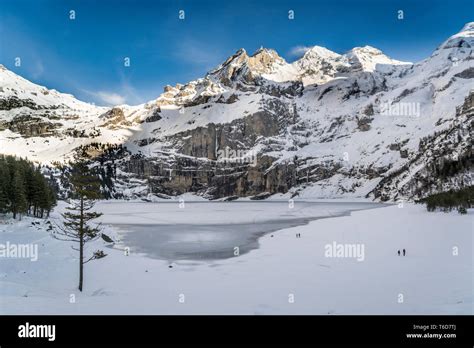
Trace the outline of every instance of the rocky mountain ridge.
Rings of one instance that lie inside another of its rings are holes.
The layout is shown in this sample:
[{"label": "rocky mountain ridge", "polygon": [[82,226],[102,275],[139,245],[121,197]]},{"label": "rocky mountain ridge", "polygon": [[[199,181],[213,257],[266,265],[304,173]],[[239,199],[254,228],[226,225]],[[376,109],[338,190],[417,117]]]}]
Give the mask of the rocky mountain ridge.
[{"label": "rocky mountain ridge", "polygon": [[341,197],[368,197],[381,200],[416,199],[431,193],[472,184],[472,134],[474,86],[474,23],[468,23],[463,29],[440,45],[429,58],[415,64],[396,61],[371,46],[355,48],[344,54],[339,54],[318,46],[309,50],[297,61],[289,64],[273,50],[261,48],[251,56],[242,48],[201,79],[165,88],[157,99],[138,106],[119,105],[112,108],[99,107],[78,101],[74,97],[35,85],[1,66],[0,71],[0,152],[19,155],[42,163],[63,162],[76,156],[85,156],[93,160],[96,166],[111,168],[110,182],[104,187],[110,197],[142,197],[150,195],[170,196],[193,192],[211,198],[246,196],[261,198],[277,193],[291,196],[328,198]]}]

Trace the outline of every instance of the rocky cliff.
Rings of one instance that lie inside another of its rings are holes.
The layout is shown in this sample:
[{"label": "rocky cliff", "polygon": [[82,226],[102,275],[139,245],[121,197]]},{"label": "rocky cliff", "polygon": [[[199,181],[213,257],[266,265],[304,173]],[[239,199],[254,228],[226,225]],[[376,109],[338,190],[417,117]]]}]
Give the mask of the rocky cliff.
[{"label": "rocky cliff", "polygon": [[[289,64],[273,50],[261,48],[251,56],[244,50],[238,51],[202,78],[188,83],[165,87],[164,92],[156,99],[139,106],[118,105],[112,108],[102,108],[78,101],[73,97],[34,84],[0,67],[0,151],[29,157],[40,162],[63,162],[78,156],[87,156],[97,168],[114,166],[113,174],[106,188],[111,197],[159,195],[177,195],[187,192],[195,192],[209,198],[248,196],[259,198],[276,193],[306,197],[367,197],[379,200],[413,199],[455,187],[473,185],[472,148],[474,45],[474,24],[468,23],[463,29],[440,45],[431,56],[415,64],[397,61],[386,56],[379,50],[369,46],[355,48],[344,54],[339,54],[318,46],[311,49],[299,60]],[[98,144],[120,146],[121,152],[96,151]]]}]

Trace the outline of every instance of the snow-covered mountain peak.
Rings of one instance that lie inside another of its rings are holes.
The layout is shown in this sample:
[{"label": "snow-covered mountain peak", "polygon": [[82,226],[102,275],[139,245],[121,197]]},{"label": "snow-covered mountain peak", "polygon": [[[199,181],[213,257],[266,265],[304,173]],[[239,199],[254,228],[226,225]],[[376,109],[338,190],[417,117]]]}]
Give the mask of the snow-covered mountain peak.
[{"label": "snow-covered mountain peak", "polygon": [[286,61],[281,57],[278,54],[275,50],[271,49],[267,49],[262,47],[255,52],[248,60],[248,65],[250,69],[254,72],[261,73],[271,73],[277,71],[278,67],[287,65]]},{"label": "snow-covered mountain peak", "polygon": [[366,46],[360,47],[355,47],[348,51],[345,55],[345,56],[350,57],[356,56],[357,57],[361,56],[370,57],[385,57],[389,59],[386,55],[384,55],[382,51],[374,47],[367,45]]},{"label": "snow-covered mountain peak", "polygon": [[[172,195],[190,191],[203,192],[211,196],[248,195],[298,188],[301,183],[316,184],[315,189],[321,196],[338,194],[365,195],[371,191],[374,197],[387,197],[423,195],[431,183],[422,190],[411,192],[412,187],[418,190],[418,182],[411,172],[422,172],[446,154],[456,153],[461,156],[471,146],[467,140],[471,131],[472,85],[474,62],[470,44],[474,25],[470,24],[447,41],[449,49],[439,49],[432,56],[413,66],[389,58],[378,49],[368,46],[355,48],[342,55],[319,46],[312,47],[301,59],[289,64],[273,50],[261,48],[251,55],[242,48],[204,77],[184,84],[168,85],[158,98],[142,105],[101,108],[78,101],[74,97],[34,84],[0,66],[0,147],[3,153],[16,154],[43,162],[62,160],[66,161],[87,146],[94,144],[120,144],[126,151],[118,164],[120,171],[118,188],[131,188],[130,177],[139,178],[138,183],[147,182],[158,192]],[[256,167],[247,173],[239,167],[215,162],[220,149],[228,148],[254,151],[258,154]],[[241,181],[227,181],[231,177],[201,173],[214,173],[217,164],[234,174],[252,177],[250,186],[241,185]],[[340,160],[343,153],[349,154],[350,161]],[[186,174],[195,170],[195,180]],[[411,166],[409,171],[403,171],[404,166]],[[425,151],[436,147],[436,152]]]},{"label": "snow-covered mountain peak", "polygon": [[[63,108],[88,112],[102,111],[106,108],[99,108],[87,103],[76,99],[73,95],[59,92],[54,89],[49,89],[43,86],[33,83],[9,70],[2,65],[0,69],[0,100],[3,100],[10,105],[35,105],[39,108],[47,108],[54,107],[58,109]],[[5,105],[3,110],[8,110],[9,106]]]},{"label": "snow-covered mountain peak", "polygon": [[300,61],[305,61],[317,59],[337,59],[341,57],[341,55],[326,48],[321,46],[313,46],[313,47],[306,51],[302,58],[301,57]]},{"label": "snow-covered mountain peak", "polygon": [[251,56],[251,57],[255,57],[261,55],[263,55],[275,57],[279,57],[278,53],[273,49],[263,47],[262,45],[261,47],[254,52]]},{"label": "snow-covered mountain peak", "polygon": [[206,77],[217,83],[221,83],[225,86],[230,87],[237,83],[252,84],[257,77],[278,73],[280,69],[286,67],[288,64],[283,58],[279,56],[277,52],[271,49],[267,49],[262,47],[256,51],[253,55],[249,56],[243,48],[237,51],[237,52],[216,68],[208,73]]},{"label": "snow-covered mountain peak", "polygon": [[347,58],[353,70],[360,70],[372,72],[381,68],[383,69],[386,66],[400,65],[413,64],[409,62],[404,62],[392,59],[386,55],[380,50],[371,46],[366,46],[360,47],[356,47],[347,52],[344,56]]},{"label": "snow-covered mountain peak", "polygon": [[320,46],[314,46],[305,53],[303,57],[293,63],[292,65],[297,72],[301,81],[302,81],[303,85],[318,84],[323,84],[334,78],[337,74],[347,68],[348,66],[347,60],[343,56],[325,48]]},{"label": "snow-covered mountain peak", "polygon": [[461,31],[462,32],[474,32],[474,22],[469,22],[465,24]]}]

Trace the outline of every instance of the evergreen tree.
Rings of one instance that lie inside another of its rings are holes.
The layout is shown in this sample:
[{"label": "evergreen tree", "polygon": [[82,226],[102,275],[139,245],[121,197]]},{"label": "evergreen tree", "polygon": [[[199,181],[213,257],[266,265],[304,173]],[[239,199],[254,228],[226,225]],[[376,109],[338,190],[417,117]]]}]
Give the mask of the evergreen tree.
[{"label": "evergreen tree", "polygon": [[438,209],[445,212],[449,212],[453,209],[457,209],[460,214],[466,214],[468,209],[474,206],[474,186],[467,186],[456,190],[452,190],[445,192],[438,193],[430,195],[417,202],[426,203],[427,211],[435,211]]},{"label": "evergreen tree", "polygon": [[38,217],[42,217],[45,211],[49,213],[56,203],[56,198],[55,193],[49,183],[38,168],[36,168],[32,163],[22,159],[11,156],[0,155],[0,212],[5,213],[13,213],[15,219],[18,214],[28,213]]},{"label": "evergreen tree", "polygon": [[70,211],[63,213],[63,227],[54,233],[55,238],[62,240],[75,242],[79,244],[79,248],[73,248],[79,252],[79,284],[78,289],[82,292],[83,286],[84,264],[92,260],[101,258],[106,256],[103,252],[99,250],[93,253],[91,257],[87,259],[84,258],[84,248],[86,243],[97,239],[100,235],[100,225],[92,226],[90,222],[103,214],[92,211],[96,199],[100,198],[100,182],[97,176],[93,175],[87,165],[83,161],[73,165],[70,177],[74,199],[71,201],[71,205],[66,208]]},{"label": "evergreen tree", "polygon": [[48,218],[52,209],[57,203],[56,195],[52,189],[46,189],[46,194],[43,198],[40,203],[41,205],[41,217],[43,217],[43,213],[46,212],[46,215]]},{"label": "evergreen tree", "polygon": [[40,171],[36,169],[33,173],[32,177],[33,187],[31,191],[31,204],[33,208],[33,215],[39,217],[43,217],[45,211],[50,211],[49,207],[54,204],[51,198],[51,192],[46,181]]},{"label": "evergreen tree", "polygon": [[28,209],[27,200],[25,192],[25,186],[24,179],[19,169],[17,169],[14,174],[12,184],[12,196],[11,200],[12,206],[13,217],[15,220],[18,213],[21,221],[21,214],[26,213]]},{"label": "evergreen tree", "polygon": [[6,168],[0,165],[0,213],[4,213],[8,210],[9,206],[9,202],[7,192],[8,182],[7,184],[8,174]]}]

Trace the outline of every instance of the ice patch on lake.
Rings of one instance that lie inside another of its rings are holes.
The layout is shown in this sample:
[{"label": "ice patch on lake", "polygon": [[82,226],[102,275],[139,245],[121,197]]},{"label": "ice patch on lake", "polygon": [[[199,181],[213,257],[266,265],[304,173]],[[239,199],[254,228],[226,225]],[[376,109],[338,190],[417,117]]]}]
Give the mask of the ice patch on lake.
[{"label": "ice patch on lake", "polygon": [[187,203],[179,202],[126,204],[127,212],[119,203],[113,204],[114,210],[109,206],[101,207],[106,213],[105,221],[115,227],[121,242],[115,247],[123,249],[129,248],[130,252],[143,254],[149,257],[171,261],[180,260],[206,260],[225,259],[244,254],[259,247],[258,239],[264,235],[284,229],[308,224],[310,220],[348,215],[352,211],[375,208],[385,206],[377,203],[325,202],[289,202],[285,201],[255,202],[195,202]]}]

